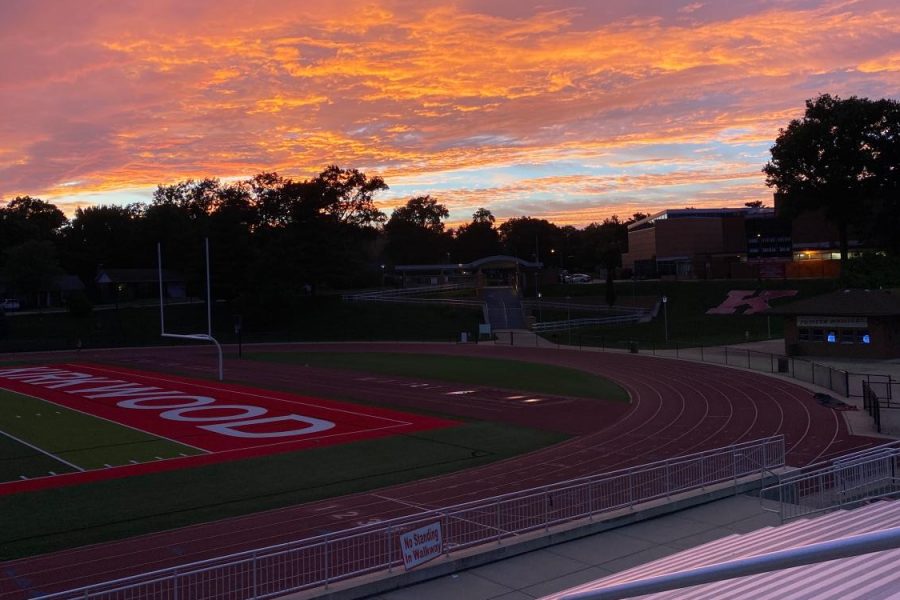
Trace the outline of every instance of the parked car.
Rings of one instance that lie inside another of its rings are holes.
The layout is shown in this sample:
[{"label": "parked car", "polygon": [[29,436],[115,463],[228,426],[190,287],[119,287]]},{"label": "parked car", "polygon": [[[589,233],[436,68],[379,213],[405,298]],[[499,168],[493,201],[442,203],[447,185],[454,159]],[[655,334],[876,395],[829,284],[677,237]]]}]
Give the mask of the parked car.
[{"label": "parked car", "polygon": [[13,298],[8,298],[0,300],[0,309],[7,311],[14,311],[20,309],[20,304],[18,300]]},{"label": "parked car", "polygon": [[590,283],[593,279],[590,275],[581,273],[577,273],[569,275],[565,277],[565,283],[574,283],[579,284]]}]

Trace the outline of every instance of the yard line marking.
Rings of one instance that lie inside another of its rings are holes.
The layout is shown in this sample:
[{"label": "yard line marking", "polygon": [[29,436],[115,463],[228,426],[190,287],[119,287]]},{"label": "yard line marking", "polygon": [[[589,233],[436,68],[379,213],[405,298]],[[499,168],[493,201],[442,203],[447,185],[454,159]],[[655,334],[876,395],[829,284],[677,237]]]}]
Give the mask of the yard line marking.
[{"label": "yard line marking", "polygon": [[[0,430],[0,434],[4,435],[15,441],[31,448],[57,461],[69,466],[84,473],[85,469],[51,453],[42,449],[19,438],[5,431]],[[52,474],[56,474],[51,471]]]},{"label": "yard line marking", "polygon": [[30,394],[24,392],[9,390],[0,384],[0,389],[9,391],[13,393],[44,402],[75,412],[85,415],[89,417],[98,419],[154,437],[168,441],[177,444],[195,449],[205,454],[211,454],[211,451],[183,442],[178,441],[161,435],[152,433],[117,421],[75,408],[60,404],[49,399],[43,398]]}]

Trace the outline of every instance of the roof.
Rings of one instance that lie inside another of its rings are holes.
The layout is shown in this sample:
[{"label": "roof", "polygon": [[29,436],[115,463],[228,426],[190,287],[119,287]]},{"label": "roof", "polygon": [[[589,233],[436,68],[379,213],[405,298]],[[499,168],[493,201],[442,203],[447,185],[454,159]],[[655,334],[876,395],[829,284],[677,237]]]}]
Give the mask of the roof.
[{"label": "roof", "polygon": [[787,315],[858,316],[900,316],[900,293],[896,290],[874,290],[846,289],[797,301],[770,309],[764,314]]},{"label": "roof", "polygon": [[757,218],[771,218],[775,216],[775,209],[763,207],[737,207],[735,208],[701,208],[667,209],[653,214],[645,218],[628,225],[628,230],[640,229],[651,225],[658,221],[663,220],[689,218],[720,218],[734,217]]},{"label": "roof", "polygon": [[[147,269],[105,268],[98,271],[96,278],[96,283],[134,283],[159,282],[159,271],[156,269]],[[184,282],[184,276],[175,271],[163,269],[162,274],[162,279],[166,282]]]},{"label": "roof", "polygon": [[56,277],[51,285],[52,289],[65,292],[72,291],[79,291],[84,290],[85,286],[79,277],[74,275],[62,275],[57,277]]},{"label": "roof", "polygon": [[543,268],[543,263],[539,262],[530,262],[516,257],[504,255],[496,255],[475,260],[470,263],[433,264],[413,265],[396,265],[392,270],[400,272],[451,271],[463,271],[474,270],[488,265],[495,264],[510,268],[516,265],[523,268],[538,269]]}]

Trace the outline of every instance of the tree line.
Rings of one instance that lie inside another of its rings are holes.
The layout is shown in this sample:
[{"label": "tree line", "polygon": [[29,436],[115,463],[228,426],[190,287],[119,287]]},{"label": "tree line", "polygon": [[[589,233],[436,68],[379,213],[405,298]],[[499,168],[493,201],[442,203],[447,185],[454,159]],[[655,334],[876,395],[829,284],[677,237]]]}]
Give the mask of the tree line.
[{"label": "tree line", "polygon": [[77,209],[70,220],[54,204],[29,196],[17,197],[0,208],[0,247],[4,280],[25,293],[46,289],[49,280],[64,272],[77,275],[89,285],[100,268],[155,268],[157,242],[162,243],[164,266],[182,272],[188,282],[202,282],[205,266],[201,240],[210,239],[214,294],[219,298],[265,304],[284,302],[293,296],[312,293],[325,287],[339,289],[381,285],[391,265],[465,263],[490,255],[507,254],[571,270],[615,269],[627,244],[627,224],[646,215],[639,213],[624,221],[615,216],[579,229],[529,217],[513,218],[499,225],[490,211],[481,207],[473,213],[471,221],[454,228],[447,228],[448,208],[432,196],[414,197],[387,215],[376,207],[375,196],[389,188],[381,177],[331,165],[311,179],[296,180],[273,173],[261,173],[249,179],[227,183],[211,178],[158,186],[150,203],[93,206]]},{"label": "tree line", "polygon": [[[296,180],[273,173],[261,173],[249,179],[228,183],[212,178],[158,186],[149,204],[107,205],[79,208],[70,220],[53,204],[29,196],[17,197],[0,208],[0,276],[20,291],[35,291],[62,272],[73,273],[89,284],[100,267],[153,267],[156,263],[156,243],[163,243],[166,266],[183,272],[188,282],[203,280],[202,239],[209,238],[213,250],[212,263],[216,297],[228,299],[244,298],[270,304],[326,286],[336,289],[377,285],[383,281],[384,270],[395,264],[463,263],[501,253],[574,271],[606,269],[611,273],[627,249],[627,225],[647,215],[637,213],[625,221],[615,216],[579,229],[529,217],[512,218],[498,226],[490,211],[479,207],[468,222],[455,228],[446,228],[447,207],[431,195],[412,198],[388,216],[376,207],[374,196],[389,189],[383,178],[331,165],[311,179]],[[820,211],[837,227],[845,274],[850,234],[888,258],[900,256],[900,103],[892,99],[842,98],[825,94],[807,101],[805,115],[781,129],[763,170],[781,215],[790,218],[808,211]],[[888,268],[876,262],[868,266],[875,274]]]}]

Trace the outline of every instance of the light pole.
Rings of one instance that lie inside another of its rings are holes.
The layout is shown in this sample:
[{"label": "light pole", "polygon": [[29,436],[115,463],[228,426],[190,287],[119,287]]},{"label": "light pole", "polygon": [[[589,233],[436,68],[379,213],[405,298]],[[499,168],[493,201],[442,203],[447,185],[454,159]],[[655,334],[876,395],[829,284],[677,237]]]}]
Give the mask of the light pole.
[{"label": "light pole", "polygon": [[664,324],[665,340],[667,344],[669,340],[668,330],[667,315],[667,304],[668,298],[664,294],[662,297],[662,302],[664,310]]},{"label": "light pole", "polygon": [[567,312],[568,344],[571,345],[572,341],[572,335],[571,312],[571,297],[566,295],[567,308]]},{"label": "light pole", "polygon": [[537,296],[538,301],[539,317],[538,322],[542,322],[542,303],[541,305],[542,293],[538,291]]}]

